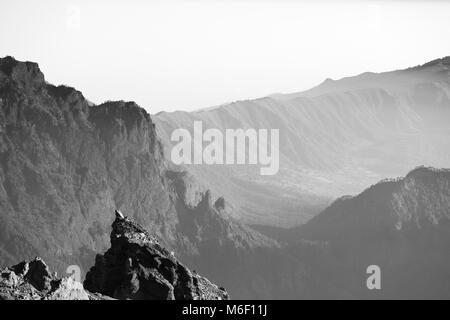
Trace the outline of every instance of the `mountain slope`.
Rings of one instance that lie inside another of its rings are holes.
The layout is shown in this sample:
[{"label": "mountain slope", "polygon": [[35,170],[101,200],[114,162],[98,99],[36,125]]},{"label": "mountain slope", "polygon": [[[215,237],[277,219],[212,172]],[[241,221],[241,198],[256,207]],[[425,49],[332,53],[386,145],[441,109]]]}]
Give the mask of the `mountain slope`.
[{"label": "mountain slope", "polygon": [[399,70],[381,73],[366,72],[357,76],[343,78],[339,80],[326,79],[323,83],[315,87],[305,91],[297,93],[272,95],[274,98],[287,100],[299,97],[312,97],[322,95],[329,93],[344,92],[374,88],[383,88],[388,90],[391,94],[410,91],[411,87],[419,86],[425,83],[442,83],[448,81],[450,62],[450,57],[445,57],[440,59],[436,59],[427,63],[403,70]]},{"label": "mountain slope", "polygon": [[[18,62],[11,58],[5,58],[0,61],[1,135],[1,220],[2,252],[9,257],[18,258],[41,251],[45,260],[60,259],[70,264],[77,262],[86,265],[96,251],[104,248],[107,243],[107,218],[117,206],[132,213],[137,220],[149,226],[170,242],[170,232],[174,229],[176,214],[166,191],[167,183],[162,178],[162,155],[149,115],[134,103],[110,102],[91,108],[81,93],[72,88],[61,86],[57,87],[47,84],[36,64]],[[165,220],[165,225],[153,225],[151,220]]]},{"label": "mountain slope", "polygon": [[[405,178],[380,182],[355,197],[345,197],[338,200],[311,221],[295,230],[296,237],[327,243],[330,255],[334,257],[334,268],[337,272],[334,282],[347,288],[355,297],[401,299],[448,299],[450,295],[450,259],[448,255],[448,249],[450,245],[450,171],[421,167],[409,173]],[[381,267],[382,291],[370,292],[365,286],[366,268],[370,265],[377,265]]]},{"label": "mountain slope", "polygon": [[0,60],[0,265],[4,267],[39,255],[60,274],[65,274],[68,266],[77,265],[81,268],[82,278],[93,264],[95,255],[109,248],[110,222],[115,208],[119,208],[153,235],[184,264],[226,289],[234,299],[306,298],[319,297],[326,287],[314,273],[314,266],[307,262],[319,254],[322,249],[308,242],[299,244],[300,252],[281,249],[279,244],[233,219],[233,203],[224,196],[211,193],[192,174],[170,164],[166,160],[151,116],[133,102],[111,101],[98,105],[90,104],[78,90],[65,86],[54,86],[45,82],[44,76],[36,63],[23,62],[7,57]]},{"label": "mountain slope", "polygon": [[356,231],[368,237],[368,232],[377,232],[377,230],[404,231],[420,230],[445,225],[450,218],[450,170],[439,170],[430,168],[420,167],[411,172],[403,179],[389,180],[383,181],[371,187],[356,197],[344,197],[339,199],[319,215],[311,220],[305,225],[300,227],[303,236],[310,239],[332,241],[342,237],[346,233],[351,230],[345,237],[350,242]]},{"label": "mountain slope", "polygon": [[224,195],[234,204],[237,217],[247,222],[289,227],[303,223],[326,207],[333,199],[342,195],[359,193],[367,186],[387,177],[405,175],[411,168],[421,165],[441,167],[450,167],[450,156],[447,151],[450,147],[450,130],[448,126],[450,119],[450,58],[446,57],[411,69],[376,74],[368,73],[335,81],[329,80],[315,88],[301,93],[274,96],[237,102],[194,112],[159,113],[155,117],[158,133],[162,138],[166,151],[172,147],[170,136],[174,129],[185,128],[192,132],[193,121],[203,121],[203,128],[216,128],[222,131],[228,128],[280,129],[280,172],[273,176],[259,176],[258,167],[247,165],[226,166],[186,165],[187,169],[198,179],[210,185],[213,192]]},{"label": "mountain slope", "polygon": [[[175,124],[158,116],[158,126],[146,111],[133,103],[121,101],[92,105],[74,88],[49,85],[36,64],[7,57],[0,61],[0,265],[13,265],[16,261],[41,256],[62,274],[69,265],[79,265],[84,273],[93,264],[96,253],[105,251],[109,244],[109,226],[113,210],[118,207],[154,235],[185,264],[228,290],[233,298],[275,298],[294,299],[307,298],[450,297],[447,283],[449,266],[446,256],[448,245],[448,172],[425,169],[417,169],[402,180],[381,183],[358,197],[339,200],[304,226],[288,231],[296,240],[284,244],[261,235],[233,218],[246,216],[246,220],[271,223],[302,221],[298,216],[313,216],[326,204],[331,194],[354,188],[391,171],[397,171],[416,162],[446,163],[448,156],[447,98],[444,80],[438,93],[412,98],[419,91],[415,84],[407,96],[396,96],[382,88],[291,100],[287,103],[272,98],[208,111],[193,114],[219,127],[252,125],[284,127],[280,175],[263,179],[251,168],[176,167],[167,161],[158,133],[169,134],[169,129],[190,124],[192,114],[182,114]],[[383,291],[367,292],[365,268],[370,264],[379,264],[383,271]]]},{"label": "mountain slope", "polygon": [[[239,265],[242,259],[253,265],[249,251],[259,247],[275,247],[276,243],[230,218],[226,201],[218,202],[187,173],[173,170],[166,161],[150,115],[133,102],[112,101],[97,105],[90,104],[78,90],[65,86],[54,86],[45,82],[44,76],[36,63],[17,61],[9,56],[0,60],[0,265],[7,266],[39,255],[62,275],[70,265],[80,265],[83,275],[93,263],[95,254],[108,248],[111,213],[117,208],[128,213],[130,217],[160,239],[165,246],[176,253],[181,259],[214,281],[227,287],[233,296],[248,296],[245,279],[232,275],[232,270],[224,270],[220,262],[225,258],[230,265]],[[265,274],[255,274],[255,278],[263,278]]]}]

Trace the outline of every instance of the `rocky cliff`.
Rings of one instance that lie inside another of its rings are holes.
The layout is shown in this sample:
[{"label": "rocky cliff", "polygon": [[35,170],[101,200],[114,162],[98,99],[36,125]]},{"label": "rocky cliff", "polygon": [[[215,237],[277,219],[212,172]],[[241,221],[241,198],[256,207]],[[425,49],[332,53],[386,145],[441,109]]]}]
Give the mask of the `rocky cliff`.
[{"label": "rocky cliff", "polygon": [[97,255],[95,264],[86,275],[84,285],[87,290],[120,299],[171,300],[177,299],[186,300],[219,300],[228,299],[228,294],[223,288],[219,288],[207,279],[188,269],[175,258],[174,254],[161,246],[159,240],[151,235],[142,227],[118,213],[112,226],[111,241],[111,248],[103,255]]},{"label": "rocky cliff", "polygon": [[127,211],[138,221],[149,227],[169,243],[173,245],[177,219],[176,212],[170,199],[168,182],[165,177],[161,151],[150,116],[133,102],[107,102],[98,106],[92,106],[78,90],[65,86],[54,86],[45,82],[43,74],[35,63],[17,61],[9,57],[0,60],[0,209],[0,260],[7,265],[26,257],[39,255],[63,273],[67,265],[78,264],[84,269],[91,264],[94,254],[107,248],[110,213],[117,207]]},{"label": "rocky cliff", "polygon": [[178,299],[187,300],[222,300],[230,298],[224,288],[220,288],[212,283],[207,279],[188,269],[175,258],[174,253],[170,252],[161,245],[159,240],[142,227],[120,213],[116,210],[116,218],[112,226],[111,239],[111,248],[103,255],[97,255],[95,264],[88,273],[83,287],[76,274],[68,277],[58,278],[57,273],[51,273],[49,268],[41,258],[36,258],[30,262],[24,261],[11,267],[0,270],[0,300],[107,300],[111,299],[170,300]]},{"label": "rocky cliff", "polygon": [[[68,266],[79,265],[83,277],[93,264],[96,254],[108,250],[111,212],[118,208],[157,237],[169,251],[173,251],[180,259],[212,280],[225,286],[233,297],[250,297],[256,293],[271,295],[270,290],[262,292],[260,284],[249,290],[251,281],[263,282],[267,272],[251,272],[263,260],[254,256],[253,251],[276,247],[276,243],[230,218],[230,203],[225,199],[213,195],[190,174],[173,167],[166,161],[151,116],[134,102],[112,101],[93,106],[77,89],[66,86],[55,86],[46,82],[43,74],[36,63],[18,61],[11,57],[0,59],[0,265],[7,266],[39,255],[61,274],[65,274]],[[242,272],[235,272],[245,264],[249,264]]]},{"label": "rocky cliff", "polygon": [[[152,117],[135,103],[119,101],[92,105],[73,87],[48,85],[37,64],[8,58],[0,59],[0,265],[4,267],[39,255],[60,273],[65,274],[69,265],[80,265],[82,277],[96,263],[86,280],[86,288],[120,298],[133,298],[226,297],[224,292],[183,266],[187,266],[227,289],[233,298],[267,298],[447,297],[450,263],[446,260],[448,245],[448,173],[429,169],[416,169],[404,179],[380,183],[358,196],[338,200],[316,218],[299,229],[277,231],[289,233],[272,240],[233,218],[240,215],[244,198],[257,205],[246,208],[258,216],[260,208],[275,215],[285,213],[272,200],[288,205],[290,213],[299,214],[290,204],[293,194],[285,195],[283,186],[309,188],[307,181],[292,173],[289,182],[270,184],[233,179],[217,171],[214,179],[210,175],[213,170],[189,170],[173,167],[167,162]],[[403,165],[437,155],[444,163],[448,157],[447,138],[446,115],[448,103],[444,80],[430,78],[439,90],[414,82],[412,88],[426,88],[413,99],[416,115],[401,109],[392,99],[391,92],[374,94],[371,89],[357,95],[341,93],[345,98],[321,97],[316,101],[329,101],[321,107],[301,99],[295,102],[308,104],[299,108],[294,104],[287,108],[280,106],[280,113],[287,122],[293,142],[308,135],[321,148],[322,134],[313,134],[315,127],[303,127],[311,119],[325,120],[318,128],[329,128],[327,124],[346,122],[346,101],[353,101],[350,108],[362,112],[357,119],[344,123],[342,131],[323,137],[329,139],[333,152],[342,149],[332,143],[334,136],[342,137],[346,144],[356,146],[351,138],[369,130],[356,124],[370,122],[372,133],[381,133],[387,124],[380,125],[384,109],[394,108],[402,115],[401,130],[391,137],[405,137],[398,140],[384,140],[390,147],[385,149],[381,140],[355,153],[367,157],[361,163],[377,168],[379,159]],[[34,277],[10,268],[3,272],[9,289],[4,297],[21,297],[14,284],[20,283],[42,299],[55,290],[57,278],[49,277],[44,283],[51,282],[43,290],[26,281]],[[380,264],[390,286],[380,293],[367,293],[365,268],[369,264]],[[426,130],[429,134],[418,136],[406,130],[414,119],[425,125],[434,123],[436,117],[424,112],[426,105],[437,106],[441,122],[435,131],[430,125]],[[113,233],[119,238],[110,239],[111,212],[117,208],[125,212],[134,223],[116,222]],[[238,107],[218,112],[216,120],[238,119]],[[441,61],[421,68],[433,73],[447,67]],[[138,225],[149,231],[144,236],[128,237],[128,230],[142,230]],[[307,176],[328,185],[325,175],[314,176],[305,171]],[[268,121],[247,115],[249,125],[258,120],[263,127]],[[266,105],[261,109],[272,117],[275,113]],[[297,144],[288,144],[287,148],[298,153]],[[404,150],[392,157],[387,150]],[[204,186],[209,180],[213,186],[212,193]],[[254,105],[247,112],[257,112],[261,107]],[[352,174],[357,179],[362,171],[357,168]],[[164,250],[152,244],[157,238]],[[294,138],[299,127],[306,131]],[[330,117],[318,117],[327,109]],[[95,261],[95,254],[107,251]],[[416,141],[424,148],[414,148]],[[340,159],[327,152],[331,159]],[[110,267],[118,262],[117,269]]]}]

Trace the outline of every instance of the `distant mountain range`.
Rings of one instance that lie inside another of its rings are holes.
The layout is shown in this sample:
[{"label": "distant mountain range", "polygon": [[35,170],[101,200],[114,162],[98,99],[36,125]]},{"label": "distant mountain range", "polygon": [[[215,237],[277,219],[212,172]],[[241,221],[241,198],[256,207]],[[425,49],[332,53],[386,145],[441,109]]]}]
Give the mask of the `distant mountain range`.
[{"label": "distant mountain range", "polygon": [[450,167],[450,79],[450,56],[408,69],[382,73],[367,73],[335,81],[330,79],[307,91],[291,94],[280,94],[253,100],[240,101],[194,112],[162,112],[153,117],[166,150],[171,148],[170,135],[175,128],[185,128],[192,131],[193,121],[202,121],[205,128],[233,128],[280,129],[280,172],[274,176],[260,176],[255,167],[247,165],[221,166],[190,165],[186,168],[198,179],[208,185],[214,194],[223,195],[233,204],[235,217],[246,222],[288,227],[303,223],[326,207],[334,199],[342,195],[359,193],[367,186],[385,178],[400,176],[419,165]]},{"label": "distant mountain range", "polygon": [[[197,270],[217,285],[225,287],[233,298],[450,298],[448,249],[449,245],[450,176],[448,171],[421,167],[407,174],[409,170],[420,165],[450,168],[448,119],[450,114],[449,57],[414,68],[382,74],[367,74],[337,81],[327,81],[315,89],[299,94],[283,95],[236,103],[198,112],[161,113],[153,117],[133,102],[111,101],[95,106],[73,87],[48,85],[37,64],[7,57],[0,60],[0,266],[7,266],[39,256],[63,275],[69,265],[79,265],[84,275],[94,263],[94,257],[108,248],[112,212],[117,208],[125,212],[192,270]],[[167,157],[171,130],[180,127],[191,128],[193,120],[203,120],[205,128],[279,128],[281,167],[279,175],[262,177],[252,166],[174,166]],[[382,271],[382,291],[368,291],[366,285],[366,267],[371,264],[379,265]],[[384,177],[401,176],[407,177],[376,183]],[[358,194],[371,184],[375,185],[357,196],[341,198],[346,194]],[[287,230],[278,226],[297,226]]]}]

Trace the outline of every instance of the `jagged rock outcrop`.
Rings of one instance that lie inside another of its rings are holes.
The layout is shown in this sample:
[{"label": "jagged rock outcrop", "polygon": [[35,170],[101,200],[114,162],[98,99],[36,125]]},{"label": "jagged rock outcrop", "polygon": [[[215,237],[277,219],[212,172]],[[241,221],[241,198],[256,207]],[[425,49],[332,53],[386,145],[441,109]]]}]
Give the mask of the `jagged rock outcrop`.
[{"label": "jagged rock outcrop", "polygon": [[111,239],[111,248],[103,255],[97,255],[94,267],[87,273],[84,285],[88,290],[99,293],[119,299],[137,299],[170,300],[178,299],[187,300],[219,300],[228,299],[228,293],[194,271],[193,273],[176,259],[173,252],[170,252],[161,246],[157,238],[151,235],[142,227],[128,218],[123,216],[120,212],[116,211],[116,218],[112,226]]},{"label": "jagged rock outcrop", "polygon": [[[215,282],[225,286],[233,298],[328,298],[363,297],[366,292],[364,267],[371,263],[388,264],[386,283],[391,283],[391,297],[407,293],[417,296],[447,297],[450,291],[442,280],[449,278],[450,263],[446,259],[450,241],[448,229],[448,189],[433,187],[447,184],[445,174],[437,178],[428,172],[415,171],[395,193],[390,192],[392,184],[383,184],[358,197],[339,200],[300,231],[295,230],[294,246],[285,247],[250,229],[235,219],[244,207],[260,222],[261,212],[272,221],[287,217],[297,219],[303,211],[298,205],[317,201],[303,197],[303,191],[326,190],[343,182],[367,186],[364,177],[371,170],[389,165],[388,176],[397,176],[399,171],[425,162],[448,168],[449,134],[448,63],[424,67],[425,75],[402,96],[388,90],[391,82],[399,83],[410,77],[407,69],[400,78],[380,74],[377,85],[388,79],[388,87],[379,86],[348,92],[328,93],[320,97],[309,94],[289,101],[269,98],[217,108],[212,119],[224,120],[222,124],[207,121],[212,113],[200,112],[179,122],[170,123],[160,131],[171,132],[172,126],[183,127],[192,120],[204,120],[205,126],[271,128],[283,124],[281,161],[301,159],[294,167],[301,172],[283,171],[269,183],[260,180],[228,179],[215,167],[193,167],[194,171],[170,167],[165,159],[153,117],[133,102],[116,101],[95,105],[86,100],[74,87],[48,85],[37,64],[8,58],[0,59],[0,265],[5,266],[39,255],[61,274],[70,265],[79,265],[83,274],[92,266],[96,253],[105,251],[109,246],[111,211],[120,208],[157,238],[184,263]],[[328,167],[325,162],[344,165],[345,172],[336,171],[337,177],[321,171],[302,170],[312,164]],[[125,289],[117,289],[121,297],[141,295],[135,286],[125,281]],[[130,272],[136,274],[140,289],[147,283],[133,264]],[[291,186],[302,194],[287,197],[285,186]],[[161,274],[173,288],[173,296],[177,298],[176,282]],[[409,286],[411,279],[418,279],[425,274],[433,277]],[[437,67],[440,75],[429,83],[421,81],[434,74]],[[208,192],[198,184],[199,177],[212,190]],[[424,285],[432,287],[434,291],[420,292]],[[45,288],[47,281],[39,281],[34,284]],[[102,299],[101,294],[90,295],[90,299]],[[392,129],[401,135],[384,135]],[[378,180],[377,175],[370,175],[370,181]],[[97,286],[105,283],[99,275]]]},{"label": "jagged rock outcrop", "polygon": [[96,254],[108,250],[111,214],[118,207],[160,239],[164,246],[177,254],[183,262],[215,282],[223,284],[235,298],[280,296],[262,284],[275,267],[263,272],[255,272],[266,258],[253,252],[254,247],[273,247],[273,242],[230,217],[233,207],[233,203],[218,200],[218,193],[212,195],[191,176],[183,174],[179,168],[173,169],[165,159],[152,117],[134,102],[109,101],[99,105],[92,104],[76,89],[66,86],[55,86],[48,83],[36,63],[18,61],[11,57],[0,59],[0,265],[6,266],[39,255],[62,275],[70,265],[79,265],[83,276],[92,265]]},{"label": "jagged rock outcrop", "polygon": [[0,271],[0,300],[89,300],[92,296],[85,291],[81,283],[76,281],[71,277],[58,278],[55,273],[51,273],[45,262],[40,258],[36,258],[29,262],[24,261],[18,264]]}]

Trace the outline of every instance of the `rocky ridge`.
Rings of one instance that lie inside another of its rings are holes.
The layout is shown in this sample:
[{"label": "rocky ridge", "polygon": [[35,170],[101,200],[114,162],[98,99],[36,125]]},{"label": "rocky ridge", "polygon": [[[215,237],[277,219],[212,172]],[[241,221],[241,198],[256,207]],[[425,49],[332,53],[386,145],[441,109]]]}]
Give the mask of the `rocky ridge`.
[{"label": "rocky ridge", "polygon": [[111,234],[111,248],[103,255],[97,255],[95,265],[87,274],[83,285],[89,290],[119,299],[172,300],[176,299],[187,300],[219,300],[228,299],[228,293],[222,288],[217,287],[207,279],[188,269],[175,258],[174,253],[169,251],[160,245],[158,239],[151,235],[143,228],[128,218],[116,211],[116,218],[112,226],[113,230]]},{"label": "rocky ridge", "polygon": [[[357,197],[341,199],[300,230],[290,230],[294,235],[293,245],[280,245],[230,217],[230,203],[236,207],[237,199],[225,193],[210,192],[198,187],[197,174],[169,169],[151,116],[133,102],[118,101],[95,105],[88,102],[79,91],[69,87],[48,85],[36,64],[5,58],[0,60],[0,266],[12,265],[25,258],[40,256],[61,274],[68,265],[79,264],[83,274],[93,265],[95,254],[106,251],[110,241],[111,212],[116,208],[128,213],[132,220],[143,227],[181,261],[214,282],[225,286],[233,298],[273,299],[350,298],[367,297],[365,268],[370,264],[380,264],[386,277],[382,297],[448,297],[447,279],[450,262],[446,261],[448,249],[448,176],[430,174],[428,170],[416,170],[405,179],[406,183],[381,183]],[[154,298],[141,291],[151,277],[158,278],[162,288],[177,298],[177,281],[167,270],[162,273],[150,271],[137,252],[132,251],[130,268],[109,269],[100,263],[98,270],[112,271],[122,280],[118,286],[115,279],[104,282],[94,269],[91,273],[95,289],[122,298]],[[413,91],[416,95],[411,106],[422,112],[429,105],[441,107],[429,109],[431,118],[424,117],[422,122],[432,124],[437,117],[443,124],[433,137],[444,144],[448,143],[447,94],[426,95],[435,91]],[[393,106],[390,96],[375,90],[355,95],[354,103],[322,97],[341,110],[359,110],[360,120],[373,112],[382,115]],[[406,154],[439,155],[448,160],[448,148],[427,139],[416,139],[418,146],[408,140],[387,139],[400,145],[391,147]],[[322,119],[323,104],[299,109],[294,102],[304,101],[296,99],[287,111],[299,111],[298,117],[284,116],[293,120],[294,128],[307,128],[309,118],[301,114],[308,109]],[[258,190],[240,180],[236,190],[223,179],[214,180],[238,193],[242,190],[262,192],[271,197],[277,197],[270,185]],[[422,162],[420,158],[408,158],[416,164],[411,166],[400,157],[389,158],[390,163],[411,167]],[[361,154],[389,155],[382,143],[379,149],[360,149]],[[183,287],[193,289],[192,297],[201,297],[194,283],[181,281]],[[270,110],[255,104],[248,112],[254,114],[262,110],[274,115]],[[291,175],[297,186],[308,187],[307,181]],[[274,214],[273,201],[259,203]],[[165,261],[166,255],[154,247],[154,256]],[[285,144],[292,151],[304,150],[301,145]],[[180,270],[177,263],[172,261],[168,270]],[[369,136],[386,131],[383,124]],[[331,116],[323,127],[338,123]],[[107,253],[99,261],[115,261]],[[241,118],[243,114],[233,109],[233,118]],[[332,156],[322,158],[319,153],[313,159],[337,159]],[[311,137],[311,131],[302,132],[301,137]],[[342,113],[342,123],[350,124]],[[217,118],[228,118],[226,114],[220,113]],[[89,298],[102,298],[98,293]],[[52,289],[39,296],[44,298]],[[285,204],[285,197],[278,197]]]},{"label": "rocky ridge", "polygon": [[85,291],[81,283],[76,281],[71,277],[58,278],[56,273],[51,273],[47,265],[41,258],[38,257],[29,262],[25,261],[11,267],[0,270],[0,300],[89,300],[97,295],[92,295]]},{"label": "rocky ridge", "polygon": [[[328,250],[327,256],[333,257],[327,277],[327,281],[333,284],[351,297],[389,299],[448,299],[450,295],[450,259],[448,253],[450,242],[450,171],[446,169],[439,169],[424,167],[418,167],[402,178],[381,181],[354,197],[344,197],[334,202],[330,207],[306,224],[294,230],[294,237],[326,243]],[[382,271],[382,290],[368,291],[365,282],[367,278],[366,268],[371,265],[378,265]]]},{"label": "rocky ridge", "polygon": [[213,196],[190,176],[178,168],[172,168],[165,158],[152,118],[147,111],[133,102],[110,101],[97,105],[90,103],[79,90],[64,85],[56,86],[49,84],[36,63],[18,61],[11,57],[0,58],[0,265],[7,266],[38,255],[62,275],[69,265],[79,265],[83,277],[94,262],[95,254],[108,250],[111,212],[118,208],[160,240],[163,246],[174,252],[183,262],[234,292],[243,292],[247,286],[229,270],[222,270],[224,257],[230,265],[239,265],[242,259],[248,259],[247,248],[274,245],[272,241],[229,217],[230,207],[226,200],[218,201],[217,195]]},{"label": "rocky ridge", "polygon": [[169,150],[176,142],[171,141],[171,134],[175,128],[185,128],[193,134],[193,121],[202,121],[203,131],[211,128],[218,129],[223,132],[227,129],[279,129],[279,142],[280,170],[275,176],[260,176],[259,166],[251,165],[204,166],[186,165],[187,170],[200,180],[205,181],[211,190],[222,195],[235,206],[234,215],[250,224],[260,224],[287,228],[303,224],[326,208],[337,198],[344,194],[358,194],[368,186],[388,177],[403,176],[417,165],[449,168],[450,131],[448,125],[450,117],[450,57],[445,57],[415,68],[381,73],[366,73],[337,80],[330,79],[308,91],[291,94],[281,94],[256,99],[239,101],[196,111],[161,112],[153,117],[159,136]]},{"label": "rocky ridge", "polygon": [[224,300],[229,298],[227,291],[212,283],[207,279],[188,269],[175,258],[174,254],[163,247],[155,236],[151,235],[142,227],[116,210],[116,218],[112,226],[111,239],[111,248],[103,255],[97,255],[95,264],[88,273],[83,285],[71,276],[59,278],[56,273],[52,273],[46,263],[38,257],[29,262],[25,261],[0,271],[0,300],[107,300],[111,299],[154,300]]}]

